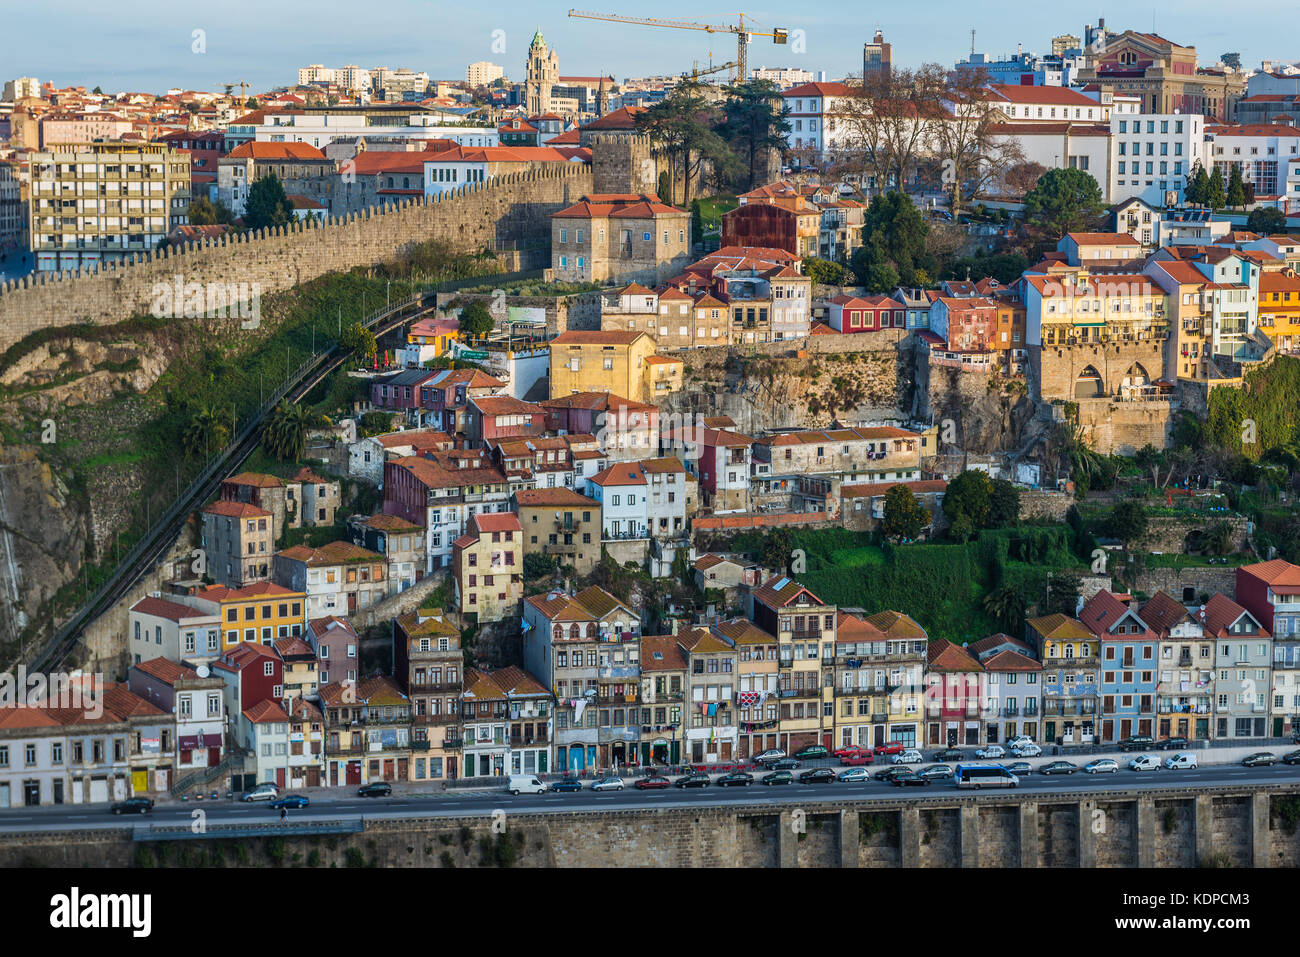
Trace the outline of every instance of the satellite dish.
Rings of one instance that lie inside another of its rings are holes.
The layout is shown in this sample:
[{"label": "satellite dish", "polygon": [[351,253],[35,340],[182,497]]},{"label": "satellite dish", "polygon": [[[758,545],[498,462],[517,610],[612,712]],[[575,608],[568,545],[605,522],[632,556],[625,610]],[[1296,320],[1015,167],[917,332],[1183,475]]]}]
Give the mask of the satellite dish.
[{"label": "satellite dish", "polygon": [[206,664],[200,664],[195,670],[199,678],[208,678],[211,672]]}]

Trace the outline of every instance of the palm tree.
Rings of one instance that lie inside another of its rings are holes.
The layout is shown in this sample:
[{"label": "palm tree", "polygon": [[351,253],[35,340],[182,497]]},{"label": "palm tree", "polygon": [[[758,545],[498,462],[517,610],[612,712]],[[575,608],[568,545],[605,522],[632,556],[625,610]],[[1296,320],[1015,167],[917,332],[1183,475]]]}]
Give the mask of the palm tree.
[{"label": "palm tree", "polygon": [[994,618],[1005,633],[1014,635],[1018,634],[1023,624],[1027,603],[1026,597],[1020,589],[1013,586],[1000,586],[985,596],[982,603],[984,610]]},{"label": "palm tree", "polygon": [[1093,479],[1101,475],[1104,461],[1100,453],[1088,446],[1081,427],[1076,421],[1063,428],[1063,438],[1064,451],[1070,464],[1071,478],[1077,482],[1082,478],[1091,485]]},{"label": "palm tree", "polygon": [[207,455],[224,447],[229,440],[230,429],[223,412],[210,405],[200,407],[192,413],[182,435],[182,443],[188,455]]},{"label": "palm tree", "polygon": [[267,452],[282,461],[300,461],[304,453],[306,432],[317,424],[318,418],[301,405],[282,401],[269,416],[262,434],[263,443]]}]

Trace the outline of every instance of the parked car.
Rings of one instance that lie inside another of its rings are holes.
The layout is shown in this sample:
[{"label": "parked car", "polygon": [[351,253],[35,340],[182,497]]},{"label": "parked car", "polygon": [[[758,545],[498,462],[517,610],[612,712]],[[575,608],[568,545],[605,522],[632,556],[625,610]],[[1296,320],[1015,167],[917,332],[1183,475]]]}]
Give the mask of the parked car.
[{"label": "parked car", "polygon": [[591,785],[591,790],[596,791],[604,791],[609,790],[620,791],[624,789],[625,785],[621,778],[617,776],[608,776],[596,781]]},{"label": "parked car", "polygon": [[929,786],[931,782],[930,778],[921,776],[909,768],[900,767],[898,770],[901,772],[890,779],[889,783],[896,787],[907,786]]},{"label": "parked car", "polygon": [[891,755],[901,753],[905,748],[902,742],[892,741],[878,745],[873,748],[873,753],[878,756],[881,755]]},{"label": "parked car", "polygon": [[849,768],[839,773],[838,780],[842,782],[848,782],[853,783],[866,781],[870,779],[870,772],[864,767],[859,766]]},{"label": "parked car", "polygon": [[845,745],[833,751],[832,754],[838,758],[843,758],[847,756],[852,756],[860,754],[865,750],[862,746],[856,745]]},{"label": "parked car", "polygon": [[995,744],[989,744],[975,751],[976,756],[982,759],[994,759],[1003,757],[1006,753],[1005,749],[999,745]]},{"label": "parked car", "polygon": [[907,749],[893,756],[892,763],[902,765],[919,764],[923,762],[923,757],[920,751],[915,749]]},{"label": "parked car", "polygon": [[1031,767],[1026,761],[1020,761],[1005,765],[1006,769],[1012,774],[1017,776],[1029,774],[1033,771]]},{"label": "parked car", "polygon": [[580,791],[585,788],[581,780],[572,776],[567,776],[550,786],[550,790],[554,792],[565,792]]},{"label": "parked car", "polygon": [[1119,768],[1117,763],[1114,759],[1104,758],[1091,761],[1084,767],[1084,771],[1091,774],[1102,773],[1117,773]]},{"label": "parked car", "polygon": [[1009,747],[1009,752],[1016,757],[1037,757],[1042,755],[1042,748],[1038,745],[1032,742],[1026,742],[1024,743],[1014,744]]},{"label": "parked car", "polygon": [[702,772],[690,772],[685,775],[677,779],[673,782],[675,787],[683,788],[692,787],[706,787],[710,785],[711,781],[709,775]]},{"label": "parked car", "polygon": [[1026,744],[1030,744],[1034,743],[1031,737],[1027,735],[1021,734],[1012,737],[1006,742],[1006,746],[1010,749]]},{"label": "parked car", "polygon": [[[391,795],[392,791],[391,783],[383,782],[375,782],[358,788],[357,795],[364,797],[382,797]],[[537,779],[533,778],[540,786],[540,790],[536,793],[542,793],[546,790],[546,786]],[[515,778],[511,778],[512,786]],[[518,793],[517,790],[512,793]]]},{"label": "parked car", "polygon": [[840,758],[840,762],[841,766],[855,766],[868,765],[874,763],[874,755],[869,751],[856,751],[844,754]]},{"label": "parked car", "polygon": [[774,762],[787,756],[785,750],[779,749],[768,749],[754,756],[754,762],[760,764],[765,764],[770,762]]},{"label": "parked car", "polygon": [[965,753],[961,749],[953,748],[945,748],[937,751],[932,755],[932,759],[936,761],[961,761],[965,760]]},{"label": "parked car", "polygon": [[794,779],[792,773],[788,770],[777,770],[766,774],[760,779],[761,783],[765,785],[783,785],[793,783]]},{"label": "parked car", "polygon": [[1165,759],[1164,764],[1165,768],[1170,769],[1192,769],[1198,767],[1198,761],[1195,754],[1188,752],[1181,752]]},{"label": "parked car", "polygon": [[1159,750],[1184,750],[1189,746],[1189,742],[1187,738],[1183,736],[1164,738],[1155,745]]},{"label": "parked car", "polygon": [[1079,770],[1078,766],[1072,762],[1061,760],[1050,762],[1039,768],[1039,773],[1044,775],[1067,774],[1073,774]]},{"label": "parked car", "polygon": [[1271,766],[1275,764],[1277,759],[1275,755],[1269,752],[1256,752],[1243,758],[1241,764],[1246,767],[1250,767]]},{"label": "parked car", "polygon": [[835,772],[829,768],[822,768],[805,770],[797,777],[800,784],[813,783],[828,783],[834,781],[836,776]]},{"label": "parked car", "polygon": [[1300,750],[1295,750],[1283,755],[1281,759],[1282,763],[1290,765],[1300,764]]},{"label": "parked car", "polygon": [[745,772],[732,772],[721,776],[714,784],[719,787],[740,786],[747,786],[752,785],[754,779],[753,775]]},{"label": "parked car", "polygon": [[637,779],[634,785],[637,789],[643,790],[652,789],[664,789],[670,787],[672,783],[669,778],[656,774]]},{"label": "parked car", "polygon": [[913,774],[917,773],[910,768],[905,766],[894,765],[875,773],[875,779],[890,784],[895,776]]},{"label": "parked car", "polygon": [[774,770],[792,770],[797,769],[801,766],[799,761],[786,757],[770,763],[768,766]]},{"label": "parked car", "polygon": [[1152,748],[1154,744],[1153,738],[1149,735],[1134,735],[1117,741],[1117,747],[1119,751],[1124,752],[1143,750]]},{"label": "parked car", "polygon": [[288,794],[270,803],[269,808],[277,810],[286,809],[301,809],[309,806],[309,798],[303,795],[295,794]]},{"label": "parked car", "polygon": [[827,757],[829,753],[828,749],[821,745],[809,745],[796,752],[794,757],[798,759],[805,760],[823,758]]},{"label": "parked car", "polygon": [[954,771],[949,765],[943,764],[936,764],[915,772],[921,777],[931,780],[944,780],[954,778]]},{"label": "parked car", "polygon": [[110,809],[111,813],[118,815],[129,813],[142,814],[151,812],[154,806],[154,801],[146,797],[132,797],[120,802],[114,803]]},{"label": "parked car", "polygon": [[1130,760],[1128,767],[1133,771],[1158,770],[1161,766],[1159,761],[1156,757],[1149,755],[1140,755]]},{"label": "parked car", "polygon": [[279,793],[279,789],[277,785],[267,782],[258,785],[242,794],[240,800],[244,802],[262,801],[263,800],[270,801],[276,799]]}]

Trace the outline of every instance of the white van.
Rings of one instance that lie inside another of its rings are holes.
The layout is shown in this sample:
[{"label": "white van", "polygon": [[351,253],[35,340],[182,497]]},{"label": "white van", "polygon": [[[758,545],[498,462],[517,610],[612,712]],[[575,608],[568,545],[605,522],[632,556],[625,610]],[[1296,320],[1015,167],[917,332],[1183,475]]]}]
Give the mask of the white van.
[{"label": "white van", "polygon": [[548,791],[547,785],[534,775],[511,775],[508,780],[507,789],[509,793],[516,796],[522,793],[533,794],[542,794]]},{"label": "white van", "polygon": [[1168,758],[1164,762],[1166,768],[1171,769],[1189,769],[1198,767],[1197,755],[1187,752],[1182,752]]}]

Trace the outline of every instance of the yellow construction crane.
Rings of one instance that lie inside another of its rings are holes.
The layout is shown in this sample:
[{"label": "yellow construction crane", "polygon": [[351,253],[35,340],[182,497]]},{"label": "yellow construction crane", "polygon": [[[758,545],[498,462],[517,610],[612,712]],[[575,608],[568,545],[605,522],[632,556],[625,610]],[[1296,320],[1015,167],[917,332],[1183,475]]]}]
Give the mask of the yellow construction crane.
[{"label": "yellow construction crane", "polygon": [[708,75],[732,68],[738,65],[733,61],[728,62],[701,70],[694,66],[690,72],[683,72],[681,75],[683,79],[689,78],[696,81],[699,77]]},{"label": "yellow construction crane", "polygon": [[238,85],[241,91],[240,98],[240,105],[243,106],[247,99],[245,92],[249,86],[246,82],[241,80],[236,83],[228,83],[224,84],[228,96],[235,86]]},{"label": "yellow construction crane", "polygon": [[775,44],[786,44],[788,37],[788,30],[776,27],[770,32],[748,30],[745,25],[745,15],[741,12],[738,25],[713,25],[686,21],[635,17],[579,11],[570,9],[567,16],[573,17],[649,26],[701,31],[711,33],[731,33],[737,36],[737,53],[736,64],[739,83],[747,80],[747,48],[752,36],[771,37]]}]

